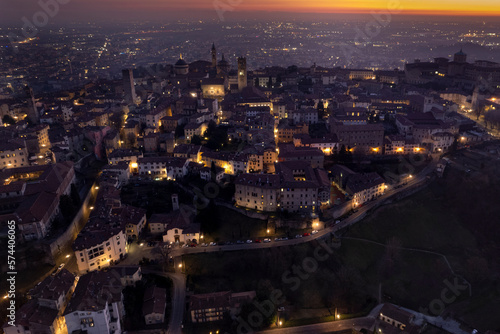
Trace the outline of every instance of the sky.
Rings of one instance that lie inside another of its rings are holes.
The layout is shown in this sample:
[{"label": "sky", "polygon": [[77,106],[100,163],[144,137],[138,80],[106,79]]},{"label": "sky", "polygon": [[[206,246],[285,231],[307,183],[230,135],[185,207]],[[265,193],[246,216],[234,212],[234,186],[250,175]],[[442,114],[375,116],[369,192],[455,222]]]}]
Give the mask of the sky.
[{"label": "sky", "polygon": [[[350,0],[317,0],[313,1],[295,0],[183,0],[179,1],[167,0],[0,0],[0,22],[5,24],[22,22],[23,17],[32,20],[35,15],[41,11],[52,11],[50,21],[86,22],[108,20],[112,19],[117,21],[139,19],[185,19],[192,17],[210,19],[225,19],[246,17],[254,18],[264,14],[268,19],[277,13],[286,13],[290,16],[300,16],[300,13],[366,13],[391,10],[393,14],[439,15],[454,16],[500,16],[500,0],[494,0]],[[52,4],[57,3],[57,8]]]}]

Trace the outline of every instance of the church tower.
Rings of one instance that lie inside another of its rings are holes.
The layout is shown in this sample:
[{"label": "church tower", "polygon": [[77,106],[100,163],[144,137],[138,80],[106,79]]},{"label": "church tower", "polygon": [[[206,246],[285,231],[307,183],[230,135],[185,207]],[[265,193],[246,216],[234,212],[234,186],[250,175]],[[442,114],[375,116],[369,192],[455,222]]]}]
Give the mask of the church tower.
[{"label": "church tower", "polygon": [[212,66],[214,69],[217,65],[217,54],[216,49],[214,44],[213,42],[211,51],[212,59]]},{"label": "church tower", "polygon": [[238,90],[241,92],[247,85],[247,71],[246,58],[244,57],[239,57],[237,61],[238,63]]}]

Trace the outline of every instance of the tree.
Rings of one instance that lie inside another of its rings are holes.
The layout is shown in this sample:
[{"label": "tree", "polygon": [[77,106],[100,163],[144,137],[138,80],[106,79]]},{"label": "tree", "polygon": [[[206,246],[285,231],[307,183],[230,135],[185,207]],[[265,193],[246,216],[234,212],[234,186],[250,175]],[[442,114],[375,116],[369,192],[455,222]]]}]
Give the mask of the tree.
[{"label": "tree", "polygon": [[275,85],[276,87],[280,87],[282,83],[282,79],[281,74],[278,74],[276,78],[276,82]]},{"label": "tree", "polygon": [[81,202],[80,196],[76,187],[74,183],[73,185],[72,183],[71,188],[70,196],[74,205],[78,207],[80,206]]},{"label": "tree", "polygon": [[212,161],[211,166],[211,179],[214,183],[216,180],[217,172],[217,168],[214,161]]},{"label": "tree", "polygon": [[136,145],[137,139],[135,134],[133,133],[129,133],[127,137],[128,143],[131,146],[129,147],[134,147]]},{"label": "tree", "polygon": [[322,101],[319,101],[317,108],[318,114],[318,119],[320,120],[324,118],[325,116],[325,110],[324,105]]},{"label": "tree", "polygon": [[10,115],[6,114],[2,119],[3,123],[6,124],[12,125],[16,123],[15,119],[13,119]]},{"label": "tree", "polygon": [[269,75],[268,84],[267,82],[267,86],[270,90],[273,86],[272,77],[270,76]]},{"label": "tree", "polygon": [[59,205],[60,211],[66,223],[70,223],[73,219],[78,209],[74,204],[70,196],[66,195],[61,195]]},{"label": "tree", "polygon": [[175,130],[175,138],[178,138],[184,136],[184,125],[178,125]]},{"label": "tree", "polygon": [[169,262],[170,248],[169,250],[168,245],[161,242],[156,245],[151,251],[152,255],[157,255],[161,258],[162,268],[163,272],[164,270],[165,272]]},{"label": "tree", "polygon": [[347,160],[347,150],[345,146],[346,145],[342,145],[339,152],[337,156],[338,160],[338,162],[343,163]]},{"label": "tree", "polygon": [[298,71],[298,67],[295,65],[290,65],[292,66],[288,66],[287,69],[287,73],[294,73]]},{"label": "tree", "polygon": [[201,145],[202,141],[200,136],[196,135],[194,135],[191,139],[191,144],[197,145]]}]

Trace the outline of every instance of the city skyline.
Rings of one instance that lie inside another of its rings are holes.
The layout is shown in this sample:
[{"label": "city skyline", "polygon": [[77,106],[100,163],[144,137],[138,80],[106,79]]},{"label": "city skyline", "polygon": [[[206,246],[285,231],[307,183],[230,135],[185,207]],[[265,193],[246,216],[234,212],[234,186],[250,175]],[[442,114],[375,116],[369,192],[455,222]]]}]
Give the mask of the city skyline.
[{"label": "city skyline", "polygon": [[[54,2],[58,7],[57,14],[50,17],[50,22],[82,22],[113,21],[143,19],[165,20],[176,19],[218,19],[222,21],[257,17],[261,18],[282,17],[292,18],[314,14],[334,15],[356,14],[369,14],[375,11],[387,11],[397,15],[409,15],[437,17],[485,17],[489,19],[500,16],[500,4],[494,0],[483,0],[475,2],[471,2],[464,0],[434,2],[430,0],[425,0],[417,2],[410,0],[359,0],[348,2],[339,2],[333,3],[323,0],[312,3],[297,0],[284,2],[280,0],[266,1],[231,1],[219,0],[213,1],[189,0],[177,3],[164,2],[157,0],[147,0],[140,3],[128,0],[120,1],[118,6],[116,0],[109,0],[101,1],[91,0],[84,3],[80,1],[41,1],[37,2],[21,0],[14,3],[1,0],[0,22],[7,25],[18,22],[25,16],[29,17],[45,6],[49,8],[54,8]],[[221,12],[225,14],[223,18]]]}]

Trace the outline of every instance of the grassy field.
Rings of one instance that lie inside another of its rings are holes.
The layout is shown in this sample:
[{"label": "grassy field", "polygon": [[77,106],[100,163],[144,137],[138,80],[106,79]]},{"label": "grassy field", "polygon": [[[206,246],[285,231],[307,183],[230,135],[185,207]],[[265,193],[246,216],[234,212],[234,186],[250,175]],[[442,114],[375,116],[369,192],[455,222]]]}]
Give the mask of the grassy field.
[{"label": "grassy field", "polygon": [[[455,302],[448,304],[445,312],[453,315],[472,327],[483,330],[500,328],[500,318],[492,315],[500,313],[499,259],[500,251],[498,237],[500,233],[499,218],[500,211],[495,202],[500,197],[500,183],[495,169],[485,168],[482,172],[471,175],[453,169],[449,170],[445,178],[436,182],[421,192],[399,203],[391,205],[377,211],[374,215],[350,228],[345,236],[371,240],[385,244],[396,243],[399,247],[415,248],[437,252],[446,256],[455,273],[467,279],[471,283],[472,297],[467,290],[461,291]],[[406,257],[408,253],[428,269],[421,273],[415,272],[415,279],[406,282],[396,278],[402,274],[407,277],[409,267],[402,267],[394,274],[392,286],[383,285],[383,293],[392,297],[394,302],[417,309],[428,307],[431,300],[440,298],[441,293],[446,287],[444,279],[436,286],[429,284],[436,279],[428,278],[437,274],[431,269],[437,262],[432,262],[433,255],[404,250],[398,252]],[[436,256],[433,261],[440,261],[439,268],[445,268],[442,258]],[[448,279],[452,281],[453,274]]]},{"label": "grassy field", "polygon": [[[305,259],[312,256],[316,244],[314,242],[293,247],[282,247],[249,252],[227,252],[186,256],[186,269],[189,275],[188,287],[198,293],[226,290],[240,291],[259,290],[259,284],[267,280],[273,287],[283,291],[286,297],[287,321],[310,322],[302,317],[308,313],[311,319],[323,317],[325,308],[339,307],[346,313],[358,313],[381,297],[381,302],[392,302],[417,310],[429,308],[433,301],[440,298],[448,283],[463,276],[471,285],[472,297],[467,289],[460,290],[456,299],[447,305],[443,315],[452,315],[474,328],[481,330],[500,328],[500,318],[493,315],[500,314],[499,255],[500,208],[494,204],[500,196],[500,181],[494,170],[486,170],[471,176],[457,170],[451,170],[444,179],[438,180],[419,193],[402,201],[382,208],[344,233],[341,245],[305,279],[300,281],[299,288],[293,291],[283,276],[293,265],[300,266]],[[439,253],[435,254],[404,248],[411,248]],[[449,266],[443,257],[441,253],[449,260]]]}]

